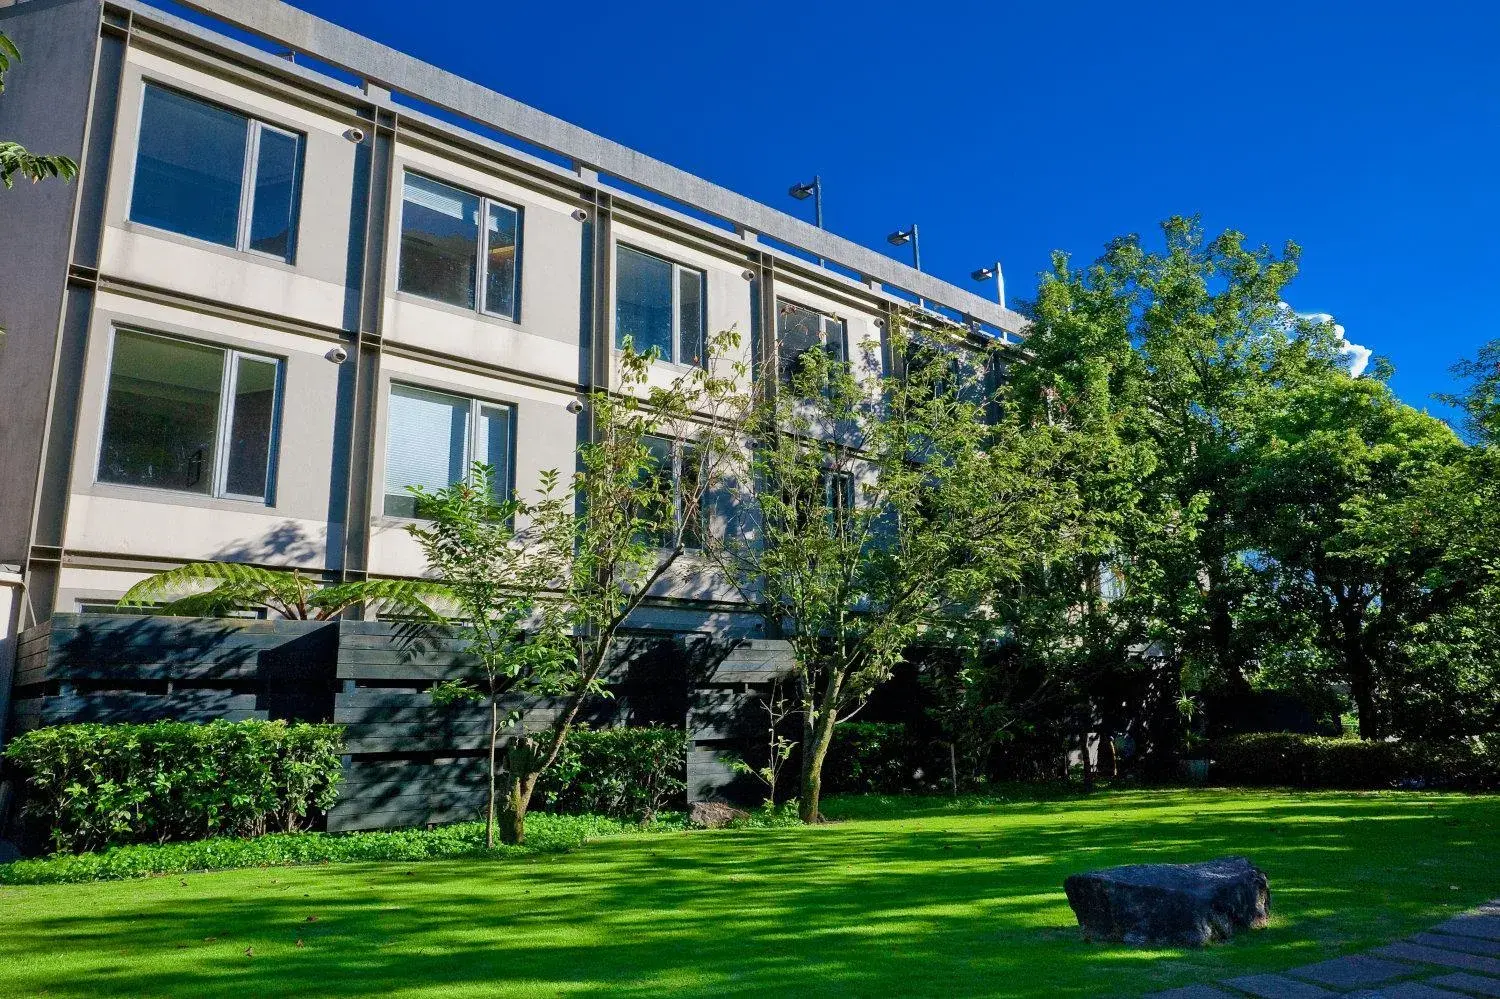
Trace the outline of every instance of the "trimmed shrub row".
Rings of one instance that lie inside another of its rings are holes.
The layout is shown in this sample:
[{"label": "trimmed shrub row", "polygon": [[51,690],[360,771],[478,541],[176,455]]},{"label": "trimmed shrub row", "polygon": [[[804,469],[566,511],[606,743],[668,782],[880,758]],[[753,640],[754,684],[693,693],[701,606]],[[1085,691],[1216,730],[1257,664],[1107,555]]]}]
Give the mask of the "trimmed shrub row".
[{"label": "trimmed shrub row", "polygon": [[[81,852],[134,843],[167,843],[223,837],[249,837],[304,829],[337,799],[342,733],[338,726],[255,721],[210,723],[82,724],[41,728],[15,739],[4,756],[25,781],[23,815],[57,852]],[[648,822],[669,804],[681,805],[685,790],[685,735],[681,729],[642,727],[576,731],[539,789],[539,805],[552,811]]]},{"label": "trimmed shrub row", "polygon": [[75,852],[129,843],[162,843],[227,836],[252,836],[303,829],[335,800],[340,776],[341,727],[268,721],[216,722],[205,724],[162,722],[146,724],[75,724],[38,729],[16,738],[6,749],[4,758],[26,778],[22,817],[46,829],[52,849]]},{"label": "trimmed shrub row", "polygon": [[538,788],[541,804],[549,810],[574,814],[592,814],[648,821],[669,804],[682,805],[685,793],[686,737],[682,729],[654,726],[629,728],[581,729],[572,733],[552,769],[544,777]]},{"label": "trimmed shrub row", "polygon": [[1279,733],[1254,733],[1223,738],[1213,745],[1210,779],[1214,784],[1340,789],[1381,789],[1406,786],[1481,790],[1500,787],[1500,748],[1494,741],[1468,740],[1448,742],[1385,742]]}]

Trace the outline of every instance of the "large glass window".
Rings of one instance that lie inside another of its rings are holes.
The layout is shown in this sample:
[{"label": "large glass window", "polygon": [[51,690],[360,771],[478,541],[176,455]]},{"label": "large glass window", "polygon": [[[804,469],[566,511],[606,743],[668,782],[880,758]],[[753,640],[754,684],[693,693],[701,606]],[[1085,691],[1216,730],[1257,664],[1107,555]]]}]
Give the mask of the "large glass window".
[{"label": "large glass window", "polygon": [[623,348],[626,337],[630,337],[636,351],[644,352],[655,349],[660,360],[689,365],[703,365],[705,316],[704,273],[624,245],[617,246],[615,341],[616,348]]},{"label": "large glass window", "polygon": [[518,317],[520,209],[487,199],[409,172],[404,177],[398,288],[404,292],[514,320]]},{"label": "large glass window", "polygon": [[847,360],[846,323],[842,320],[787,301],[779,301],[778,307],[777,345],[779,378],[784,383],[790,383],[806,353],[816,350],[825,351],[833,361],[841,362]]},{"label": "large glass window", "polygon": [[643,474],[651,494],[646,518],[661,529],[648,539],[663,547],[673,544],[676,530],[680,526],[685,549],[702,549],[706,516],[699,490],[703,469],[703,457],[699,448],[691,444],[654,436],[646,436],[643,441],[651,457]]},{"label": "large glass window", "polygon": [[392,385],[388,418],[384,510],[387,516],[416,517],[416,500],[407,487],[420,486],[432,492],[469,478],[475,461],[490,465],[494,470],[492,485],[497,503],[509,499],[512,490],[511,459],[514,412],[510,407],[403,385]]},{"label": "large glass window", "polygon": [[115,334],[98,475],[100,481],[270,502],[277,431],[280,362],[273,359],[122,329]]},{"label": "large glass window", "polygon": [[159,86],[145,86],[130,215],[133,221],[225,246],[292,260],[299,208],[302,136]]}]

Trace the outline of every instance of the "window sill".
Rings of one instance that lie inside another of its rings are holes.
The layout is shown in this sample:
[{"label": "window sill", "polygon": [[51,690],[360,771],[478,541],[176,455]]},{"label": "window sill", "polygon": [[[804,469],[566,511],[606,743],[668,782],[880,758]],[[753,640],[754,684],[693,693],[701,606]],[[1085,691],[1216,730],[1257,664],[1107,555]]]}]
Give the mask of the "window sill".
[{"label": "window sill", "polygon": [[[696,371],[706,370],[703,365],[661,360],[657,360],[653,362],[653,368],[665,369],[675,374],[689,374]],[[612,351],[612,356],[617,360],[624,356],[624,351],[616,347]]]},{"label": "window sill", "polygon": [[276,512],[275,504],[262,499],[215,495],[157,487],[116,483],[95,479],[89,494],[104,497],[147,501],[173,505],[242,512]]},{"label": "window sill", "polygon": [[268,254],[251,250],[243,250],[139,222],[126,218],[119,227],[132,234],[158,239],[245,262],[262,265],[291,273],[299,273],[295,258],[291,261]]},{"label": "window sill", "polygon": [[394,290],[389,294],[393,300],[403,303],[430,308],[446,313],[517,332],[526,332],[521,318],[513,319],[452,304],[436,299],[428,298],[408,292]]}]

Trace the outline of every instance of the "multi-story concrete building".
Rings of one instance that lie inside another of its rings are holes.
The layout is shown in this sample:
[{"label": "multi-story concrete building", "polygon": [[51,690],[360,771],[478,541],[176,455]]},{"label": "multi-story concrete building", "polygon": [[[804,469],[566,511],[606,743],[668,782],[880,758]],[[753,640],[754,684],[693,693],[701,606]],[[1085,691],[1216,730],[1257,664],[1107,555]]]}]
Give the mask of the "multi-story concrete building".
[{"label": "multi-story concrete building", "polygon": [[[423,562],[403,527],[412,513],[406,485],[443,486],[480,457],[499,465],[508,485],[527,492],[544,469],[570,466],[583,425],[575,402],[611,380],[611,357],[624,330],[662,349],[664,369],[700,363],[704,333],[736,326],[765,361],[790,337],[849,343],[878,338],[889,315],[916,300],[993,337],[1021,330],[1020,317],[985,299],[274,0],[190,0],[219,27],[210,29],[134,0],[31,0],[0,10],[0,26],[24,52],[0,101],[0,136],[80,161],[79,180],[0,191],[0,324],[6,331],[0,351],[0,588],[0,641],[49,616],[111,602],[148,572],[190,560],[231,559],[302,568],[336,578],[419,574]],[[699,596],[659,600],[645,625],[676,630],[730,627],[733,605]]]}]

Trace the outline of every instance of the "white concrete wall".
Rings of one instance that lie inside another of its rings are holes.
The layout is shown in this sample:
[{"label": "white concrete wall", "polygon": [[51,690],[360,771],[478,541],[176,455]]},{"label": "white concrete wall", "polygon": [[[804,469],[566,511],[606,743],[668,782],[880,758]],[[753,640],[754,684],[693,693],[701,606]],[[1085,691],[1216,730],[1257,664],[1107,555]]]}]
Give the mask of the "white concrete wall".
[{"label": "white concrete wall", "polygon": [[16,663],[19,623],[24,592],[23,579],[19,573],[0,570],[0,750],[5,746],[5,731],[9,710],[11,683]]},{"label": "white concrete wall", "polygon": [[[78,600],[115,598],[145,571],[119,564],[120,559],[174,561],[229,558],[318,570],[336,566],[328,547],[342,542],[335,519],[343,510],[334,472],[348,457],[338,451],[339,367],[325,358],[358,290],[347,289],[357,147],[344,135],[356,118],[324,109],[134,46],[128,55],[106,207],[99,292],[91,324],[65,528],[65,549],[83,555],[61,569],[58,609],[72,610]],[[498,158],[487,164],[417,135],[394,144],[380,336],[384,345],[375,392],[369,568],[376,575],[419,576],[426,567],[402,520],[382,514],[390,385],[397,382],[514,406],[515,486],[525,496],[536,493],[543,470],[573,471],[579,421],[566,407],[577,397],[583,333],[584,227],[577,204]],[[157,333],[280,358],[284,370],[273,496],[267,503],[97,482],[96,474],[114,332],[121,327]],[[286,264],[145,227],[128,220],[142,93],[148,80],[196,94],[306,136],[296,257]],[[402,176],[408,170],[521,208],[521,310],[515,322],[430,301],[398,291]],[[716,243],[696,233],[677,240],[640,221],[635,208],[616,215],[605,257],[613,265],[616,244],[626,243],[704,271],[708,333],[736,330],[741,346],[715,364],[751,363],[752,287],[746,272],[753,243]],[[851,355],[882,336],[879,305],[856,306],[846,280],[830,275],[828,294],[797,287],[778,288],[780,297],[847,320]],[[736,594],[709,568],[688,557],[657,594],[708,601],[732,601]],[[651,377],[659,385],[689,369],[660,362]],[[612,346],[614,304],[603,303]]]},{"label": "white concrete wall", "polygon": [[[484,172],[411,143],[398,143],[393,173],[392,211],[388,231],[388,273],[382,333],[391,342],[569,383],[578,382],[582,272],[583,222],[573,217],[575,206],[504,178],[497,172]],[[407,170],[521,208],[520,311],[517,322],[398,292],[402,176]]]},{"label": "white concrete wall", "polygon": [[[128,55],[119,108],[119,124],[111,171],[101,255],[101,272],[126,280],[335,329],[343,324],[347,262],[357,146],[343,135],[354,123],[354,116],[332,117],[133,46]],[[265,256],[248,254],[129,221],[142,97],[147,80],[176,88],[305,136],[301,206],[294,261],[287,264]]]},{"label": "white concrete wall", "polygon": [[[333,463],[335,459],[334,425],[338,367],[324,357],[331,341],[272,329],[197,311],[103,292],[98,296],[91,329],[78,423],[65,541],[69,550],[180,560],[227,558],[318,568],[325,567]],[[120,328],[157,333],[279,358],[283,365],[283,387],[272,502],[223,498],[96,481],[114,333]]]}]

